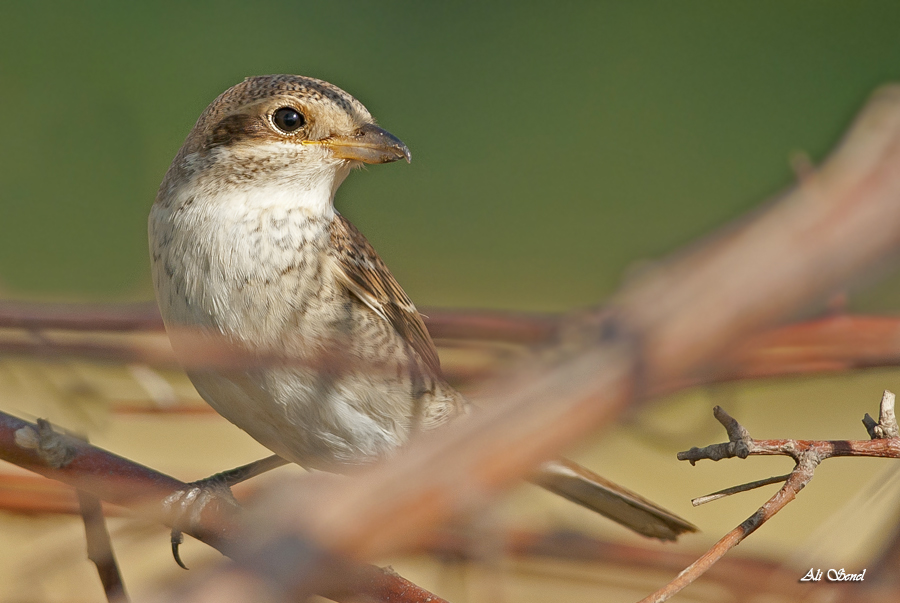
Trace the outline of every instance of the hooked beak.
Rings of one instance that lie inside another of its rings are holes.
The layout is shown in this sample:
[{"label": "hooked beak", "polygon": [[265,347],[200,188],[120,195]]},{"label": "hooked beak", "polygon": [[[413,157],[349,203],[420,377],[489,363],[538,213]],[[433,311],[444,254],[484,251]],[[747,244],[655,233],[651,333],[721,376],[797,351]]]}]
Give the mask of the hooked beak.
[{"label": "hooked beak", "polygon": [[312,143],[325,146],[332,150],[334,156],[343,159],[354,160],[370,164],[376,164],[387,163],[403,159],[410,163],[411,155],[409,150],[403,142],[385,130],[372,124],[366,124],[349,136],[336,136]]}]

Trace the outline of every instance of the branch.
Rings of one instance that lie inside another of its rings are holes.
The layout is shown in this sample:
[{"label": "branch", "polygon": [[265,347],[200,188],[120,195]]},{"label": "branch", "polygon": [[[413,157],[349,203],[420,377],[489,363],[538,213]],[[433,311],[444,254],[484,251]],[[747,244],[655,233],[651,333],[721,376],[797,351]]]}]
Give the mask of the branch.
[{"label": "branch", "polygon": [[[711,445],[701,448],[694,447],[687,451],[678,453],[677,459],[689,461],[692,465],[701,460],[711,460],[716,461],[728,458],[746,458],[751,455],[772,455],[791,456],[797,463],[804,454],[814,455],[819,461],[834,457],[863,457],[900,458],[900,438],[895,437],[866,440],[804,440],[782,439],[756,440],[750,438],[745,429],[741,426],[720,407],[716,405],[713,416],[722,424],[736,425],[742,431],[729,432],[729,442]],[[886,392],[886,397],[892,397],[891,392]]]},{"label": "branch", "polygon": [[5,301],[0,303],[0,328],[15,328],[29,330],[57,329],[83,331],[117,331],[121,332],[142,330],[161,331],[164,327],[155,302],[115,304],[36,304],[32,302],[21,302]]},{"label": "branch", "polygon": [[675,579],[654,593],[641,600],[640,603],[660,603],[667,600],[697,579],[728,552],[772,517],[794,499],[812,478],[815,468],[819,461],[814,453],[807,452],[800,454],[798,463],[787,479],[784,486],[750,517],[720,540],[706,553],[680,573]]},{"label": "branch", "polygon": [[110,603],[128,601],[124,586],[113,551],[100,500],[94,496],[82,491],[78,491],[78,498],[82,517],[85,525],[88,559],[94,563],[105,592],[107,599]]},{"label": "branch", "polygon": [[[92,304],[19,302],[3,301],[0,305],[0,328],[24,329],[30,331],[53,329],[79,331],[131,332],[136,331],[162,331],[164,327],[155,302]],[[424,309],[423,313],[433,338],[474,339],[504,341],[512,343],[534,343],[545,339],[554,333],[559,318],[548,314],[461,310]]]},{"label": "branch", "polygon": [[854,369],[900,365],[900,350],[896,344],[900,337],[900,319],[895,317],[836,315],[775,328],[750,337],[744,341],[739,341],[705,372],[668,380],[653,390],[652,395],[661,395],[689,387],[731,381],[847,371]]},{"label": "branch", "polygon": [[794,499],[813,477],[815,468],[827,458],[848,456],[900,458],[900,441],[894,409],[895,394],[885,390],[880,409],[880,422],[876,423],[866,413],[864,421],[872,439],[868,441],[753,440],[748,431],[719,406],[714,407],[714,416],[725,428],[729,438],[727,443],[716,444],[679,453],[677,459],[689,461],[692,465],[703,459],[717,461],[728,458],[746,458],[750,455],[788,455],[796,461],[796,465],[789,475],[729,489],[697,500],[715,498],[749,490],[748,486],[757,487],[764,482],[785,481],[784,486],[752,516],[726,535],[706,553],[680,573],[674,580],[644,599],[639,603],[659,603],[666,600],[696,580],[724,555],[767,521]]},{"label": "branch", "polygon": [[[86,443],[82,440],[56,432],[44,420],[34,424],[0,412],[0,459],[77,488],[92,514],[99,509],[83,496],[100,499],[135,511],[143,517],[174,527],[177,510],[167,510],[164,501],[187,488],[185,483]],[[443,600],[391,572],[373,566],[361,565],[339,559],[312,543],[306,543],[303,549],[320,561],[312,566],[318,573],[316,583],[321,589],[316,593],[327,595],[339,601],[352,599],[358,593],[369,595],[377,600],[392,603],[442,602]],[[200,509],[198,524],[178,528],[229,556],[247,561],[255,556],[244,546],[246,539],[239,510],[230,499],[214,496],[212,502]],[[89,550],[101,540],[89,535]],[[340,573],[322,572],[323,567],[340,568]],[[95,549],[91,555],[100,569],[101,563],[96,561],[98,553]],[[86,522],[89,531],[97,527]],[[299,562],[294,569],[303,568]]]},{"label": "branch", "polygon": [[[772,329],[737,343],[704,373],[670,379],[655,385],[646,395],[658,396],[689,387],[740,380],[843,371],[862,368],[900,365],[900,353],[895,343],[900,337],[900,317],[837,315]],[[21,328],[41,337],[25,337],[11,333],[0,333],[0,353],[43,357],[72,357],[118,363],[139,363],[168,368],[179,367],[168,341],[160,331],[163,325],[154,306],[151,312],[142,304],[53,304],[0,302],[0,327]],[[496,375],[499,363],[509,364],[510,347],[545,343],[558,336],[562,316],[505,312],[431,309],[426,324],[440,349],[470,349],[478,353],[481,360],[460,362],[457,355],[444,361],[444,375],[454,383],[479,382]],[[102,340],[94,336],[99,331],[106,332]],[[125,337],[123,333],[136,333],[141,337]],[[121,334],[111,340],[109,332]]]}]

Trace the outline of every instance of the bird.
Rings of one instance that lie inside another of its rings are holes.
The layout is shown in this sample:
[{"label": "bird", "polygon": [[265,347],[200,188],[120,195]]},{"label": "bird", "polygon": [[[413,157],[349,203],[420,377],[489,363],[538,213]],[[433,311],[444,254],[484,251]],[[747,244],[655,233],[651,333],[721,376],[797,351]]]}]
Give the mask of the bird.
[{"label": "bird", "polygon": [[[159,307],[176,356],[202,398],[216,411],[274,453],[274,464],[293,462],[307,469],[344,473],[395,453],[416,433],[433,430],[471,411],[473,405],[444,379],[436,346],[420,313],[363,234],[334,208],[335,192],[353,168],[412,159],[404,142],[378,125],[364,105],[342,89],[323,80],[295,75],[252,76],[226,90],[203,111],[163,178],[149,216],[148,229],[153,281]],[[543,463],[531,480],[547,489],[610,518],[644,535],[668,541],[697,528],[680,517],[566,459]],[[197,360],[197,338],[216,348],[237,350],[247,362],[205,366]]]}]

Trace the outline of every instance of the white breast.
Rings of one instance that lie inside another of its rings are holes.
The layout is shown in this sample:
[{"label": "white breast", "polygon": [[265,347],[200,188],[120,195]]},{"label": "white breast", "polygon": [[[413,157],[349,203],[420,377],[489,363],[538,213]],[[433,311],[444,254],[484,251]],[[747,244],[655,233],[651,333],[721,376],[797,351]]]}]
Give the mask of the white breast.
[{"label": "white breast", "polygon": [[347,170],[328,169],[310,173],[307,169],[294,183],[286,183],[281,176],[269,179],[257,178],[247,182],[223,184],[220,180],[198,177],[168,193],[169,198],[155,204],[150,214],[149,232],[154,282],[161,311],[166,323],[211,328],[223,334],[264,345],[275,335],[272,331],[304,294],[304,280],[322,277],[315,274],[324,259],[321,252],[328,242],[328,228],[334,216],[333,195]]},{"label": "white breast", "polygon": [[[315,347],[315,340],[332,336],[327,330],[344,298],[329,263],[330,224],[335,214],[332,203],[335,181],[322,178],[318,186],[302,188],[279,186],[221,187],[217,190],[201,183],[175,191],[169,203],[157,203],[151,212],[149,230],[154,279],[160,310],[168,327],[196,327],[199,331],[226,338],[252,351],[283,353],[299,358]],[[408,427],[401,416],[395,421],[390,410],[374,413],[370,411],[409,394],[397,386],[373,382],[365,376],[348,375],[337,382],[324,381],[313,369],[298,367],[259,367],[236,370],[187,370],[198,391],[217,411],[277,454],[304,465],[326,467],[333,463],[352,463],[372,459],[402,444]],[[190,349],[181,350],[176,337],[172,345],[184,364],[196,362]]]}]

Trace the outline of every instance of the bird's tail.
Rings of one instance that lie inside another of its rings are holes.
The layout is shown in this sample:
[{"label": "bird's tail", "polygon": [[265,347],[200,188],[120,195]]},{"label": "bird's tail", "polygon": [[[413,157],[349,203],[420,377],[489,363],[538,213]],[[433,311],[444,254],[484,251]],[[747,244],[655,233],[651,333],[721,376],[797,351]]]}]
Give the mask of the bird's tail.
[{"label": "bird's tail", "polygon": [[697,531],[697,527],[635,493],[607,480],[574,462],[563,459],[545,462],[529,480],[558,495],[603,515],[608,518],[645,536],[673,541],[682,533]]}]

